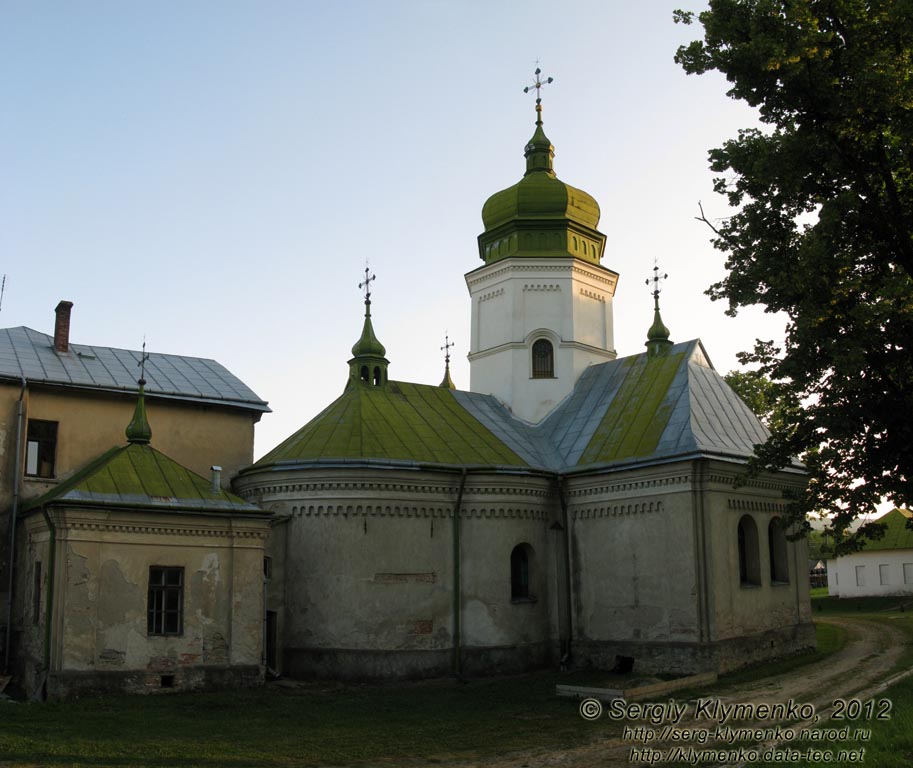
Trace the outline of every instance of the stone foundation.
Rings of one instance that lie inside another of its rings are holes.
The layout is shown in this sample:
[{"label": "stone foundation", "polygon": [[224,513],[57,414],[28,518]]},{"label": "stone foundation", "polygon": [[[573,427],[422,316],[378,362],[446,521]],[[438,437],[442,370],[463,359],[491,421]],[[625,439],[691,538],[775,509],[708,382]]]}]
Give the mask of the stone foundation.
[{"label": "stone foundation", "polygon": [[48,699],[66,699],[109,694],[164,693],[182,691],[196,691],[256,687],[264,682],[264,670],[258,666],[233,666],[229,667],[209,667],[177,668],[171,671],[98,671],[58,672],[50,674],[47,681]]},{"label": "stone foundation", "polygon": [[756,663],[815,649],[816,645],[814,624],[807,623],[709,643],[613,641],[575,640],[573,663],[577,666],[591,666],[602,669],[612,669],[617,655],[634,657],[634,673],[651,673],[696,674],[704,672],[724,673]]},{"label": "stone foundation", "polygon": [[[312,678],[346,680],[416,679],[448,676],[454,674],[454,653],[452,649],[428,651],[390,651],[347,649],[287,648],[284,653],[283,675],[297,679]],[[512,674],[548,666],[554,659],[552,644],[545,642],[519,646],[477,647],[463,647],[460,656],[462,674],[469,676]]]}]

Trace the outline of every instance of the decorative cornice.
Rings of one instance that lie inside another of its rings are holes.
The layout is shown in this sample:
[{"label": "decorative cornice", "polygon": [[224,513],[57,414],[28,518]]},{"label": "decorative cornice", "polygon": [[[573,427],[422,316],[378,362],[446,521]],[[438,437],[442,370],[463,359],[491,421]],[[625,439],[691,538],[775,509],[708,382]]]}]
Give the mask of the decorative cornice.
[{"label": "decorative cornice", "polygon": [[655,501],[588,507],[573,509],[572,516],[575,521],[620,516],[639,514],[660,513],[664,511],[664,503],[660,500]]},{"label": "decorative cornice", "polygon": [[[268,532],[266,528],[262,530],[243,530],[219,528],[164,526],[151,524],[140,524],[93,521],[69,521],[63,524],[65,531],[91,531],[127,534],[204,537],[206,538],[265,539]],[[263,522],[268,525],[268,520]]]},{"label": "decorative cornice", "polygon": [[[340,504],[316,505],[292,506],[292,515],[298,517],[355,517],[442,518],[453,518],[453,507],[412,506],[408,505],[344,505]],[[546,520],[550,518],[549,510],[524,507],[520,508],[503,506],[479,508],[475,507],[461,506],[460,518],[497,518]]]},{"label": "decorative cornice", "polygon": [[515,256],[486,266],[464,275],[471,293],[474,285],[502,278],[512,272],[561,272],[587,276],[588,279],[605,284],[614,293],[618,280],[618,274],[607,268],[593,265],[576,257],[531,258],[519,264]]},{"label": "decorative cornice", "polygon": [[692,475],[682,474],[672,476],[643,479],[595,485],[579,488],[568,489],[568,499],[585,498],[595,496],[629,495],[633,492],[639,492],[651,489],[666,489],[670,486],[688,486],[693,479]]},{"label": "decorative cornice", "polygon": [[562,290],[560,285],[556,284],[532,284],[528,283],[523,285],[523,292],[532,291],[540,291],[559,292]]},{"label": "decorative cornice", "polygon": [[487,301],[501,296],[505,293],[504,287],[492,290],[487,293],[483,294],[478,297],[478,301],[481,302]]},{"label": "decorative cornice", "polygon": [[579,291],[580,295],[590,298],[594,299],[600,302],[605,303],[606,299],[605,295],[597,293],[598,292],[582,287],[581,287]]},{"label": "decorative cornice", "polygon": [[[238,491],[241,498],[259,498],[268,503],[276,500],[271,496],[292,494],[307,495],[320,494],[321,496],[347,494],[354,494],[375,496],[381,494],[435,495],[453,497],[457,496],[459,479],[455,474],[452,485],[441,484],[392,482],[361,482],[333,481],[290,483],[283,483],[245,488]],[[464,499],[480,496],[509,494],[513,497],[521,496],[543,498],[552,496],[551,488],[539,488],[507,484],[500,486],[493,486],[489,483],[477,486],[467,484],[464,490]],[[528,477],[524,475],[524,479],[528,481]]]},{"label": "decorative cornice", "polygon": [[746,499],[739,499],[729,498],[727,500],[728,508],[735,511],[785,514],[789,505],[785,502],[781,502]]}]

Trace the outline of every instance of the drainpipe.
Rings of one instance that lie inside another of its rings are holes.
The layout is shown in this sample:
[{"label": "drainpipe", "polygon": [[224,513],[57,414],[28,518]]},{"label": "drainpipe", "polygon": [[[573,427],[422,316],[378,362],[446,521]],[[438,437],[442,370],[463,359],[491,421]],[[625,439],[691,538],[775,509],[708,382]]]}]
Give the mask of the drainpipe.
[{"label": "drainpipe", "polygon": [[12,626],[12,615],[14,580],[16,539],[16,529],[19,501],[21,470],[21,441],[24,418],[24,397],[27,386],[27,380],[22,375],[20,395],[17,404],[17,421],[13,478],[13,494],[10,521],[10,530],[8,588],[8,597],[5,630],[3,671],[5,675],[9,673],[10,649]]},{"label": "drainpipe", "polygon": [[461,637],[461,604],[462,600],[461,585],[461,536],[460,513],[465,485],[468,472],[466,468],[462,468],[459,489],[453,516],[453,609],[453,669],[454,675],[458,680],[462,680]]},{"label": "drainpipe", "polygon": [[47,683],[50,671],[52,621],[56,552],[56,527],[52,521],[46,506],[42,506],[42,512],[49,529],[49,543],[48,568],[46,577],[47,587],[46,602],[45,635],[43,661],[43,665],[45,673],[45,697],[46,699]]},{"label": "drainpipe", "polygon": [[571,532],[566,489],[565,478],[558,476],[558,495],[563,515],[565,534],[565,580],[566,636],[563,662],[566,666],[570,663],[572,655],[573,629],[573,613],[572,606],[573,592],[571,558]]}]

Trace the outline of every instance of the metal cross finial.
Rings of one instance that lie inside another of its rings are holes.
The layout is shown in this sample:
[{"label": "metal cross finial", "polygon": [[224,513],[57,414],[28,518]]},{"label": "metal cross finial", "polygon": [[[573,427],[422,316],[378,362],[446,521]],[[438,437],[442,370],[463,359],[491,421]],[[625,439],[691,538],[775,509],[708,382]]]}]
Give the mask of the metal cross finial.
[{"label": "metal cross finial", "polygon": [[140,386],[144,386],[146,384],[145,377],[145,362],[151,357],[146,352],[146,339],[144,335],[144,337],[142,348],[141,358],[138,364],[141,368],[140,378],[138,382]]},{"label": "metal cross finial", "polygon": [[540,76],[541,74],[541,69],[537,66],[534,73],[535,77],[535,80],[533,85],[524,88],[524,93],[528,93],[533,87],[536,91],[536,110],[538,114],[539,121],[541,122],[541,89],[545,84],[549,84],[553,82],[553,78],[549,77],[543,81]]},{"label": "metal cross finial", "polygon": [[655,308],[658,309],[658,300],[661,289],[661,283],[669,277],[667,273],[659,274],[658,259],[654,259],[654,266],[653,270],[654,274],[652,278],[648,278],[644,283],[649,286],[653,282],[653,289],[652,293],[655,301]]},{"label": "metal cross finial", "polygon": [[456,345],[449,341],[449,335],[445,334],[445,345],[440,348],[443,351],[445,351],[445,365],[449,366],[450,357],[449,350]]},{"label": "metal cross finial", "polygon": [[358,285],[359,289],[364,289],[365,295],[365,302],[369,304],[371,295],[370,288],[370,283],[376,279],[377,276],[369,273],[369,268],[366,264],[365,271],[365,280]]}]

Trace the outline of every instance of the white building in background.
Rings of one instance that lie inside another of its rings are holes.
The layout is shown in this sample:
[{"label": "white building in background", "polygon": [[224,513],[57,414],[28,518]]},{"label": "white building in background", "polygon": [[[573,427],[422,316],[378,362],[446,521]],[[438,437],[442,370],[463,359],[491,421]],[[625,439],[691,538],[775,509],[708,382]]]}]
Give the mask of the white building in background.
[{"label": "white building in background", "polygon": [[913,595],[913,529],[907,527],[907,522],[913,515],[909,510],[895,509],[874,521],[887,525],[883,539],[868,541],[863,551],[828,560],[828,587],[830,595],[841,597]]}]

